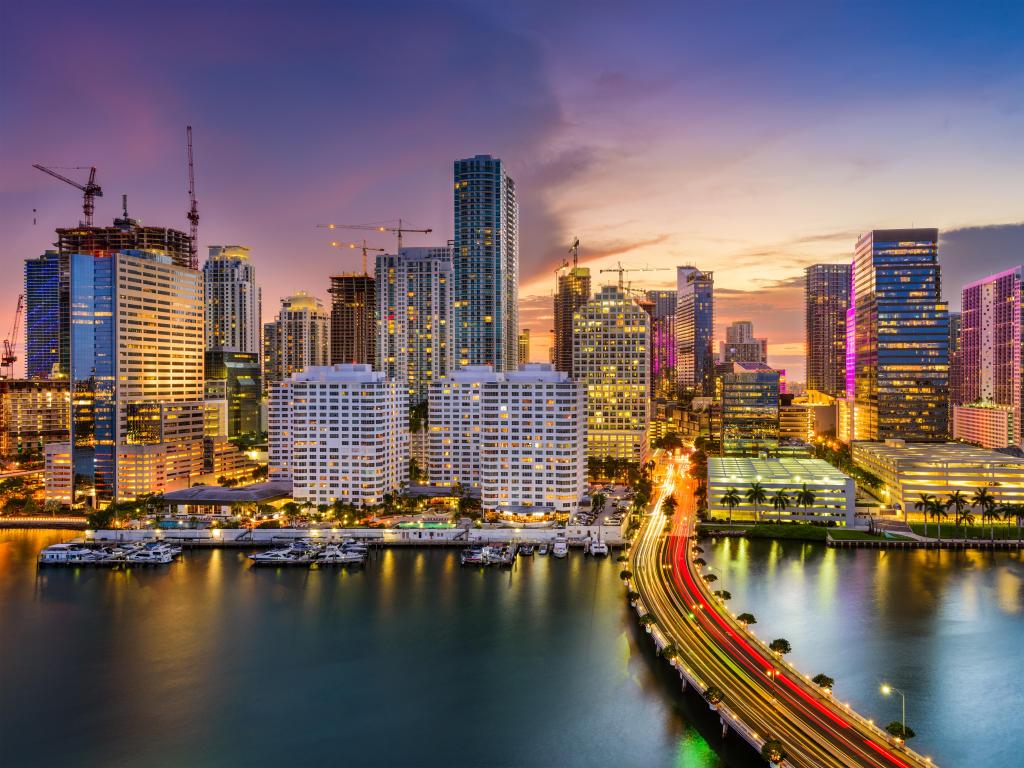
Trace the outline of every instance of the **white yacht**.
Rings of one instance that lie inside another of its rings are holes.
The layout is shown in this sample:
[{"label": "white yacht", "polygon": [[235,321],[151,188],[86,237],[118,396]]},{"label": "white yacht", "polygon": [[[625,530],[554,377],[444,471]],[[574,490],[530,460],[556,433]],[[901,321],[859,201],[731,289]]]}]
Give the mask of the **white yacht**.
[{"label": "white yacht", "polygon": [[249,555],[248,558],[256,564],[287,564],[295,561],[296,555],[290,547],[288,548],[270,550]]},{"label": "white yacht", "polygon": [[41,551],[38,560],[40,564],[63,564],[81,562],[92,562],[95,558],[95,551],[76,544],[55,544],[47,547]]},{"label": "white yacht", "polygon": [[599,539],[591,541],[589,548],[589,553],[595,557],[608,555],[609,551],[608,545]]},{"label": "white yacht", "polygon": [[149,549],[142,549],[129,553],[125,559],[128,563],[137,564],[168,564],[172,562],[174,558],[170,553]]},{"label": "white yacht", "polygon": [[551,554],[557,558],[563,558],[567,556],[568,552],[568,545],[566,540],[562,539],[558,539],[554,541],[551,550]]},{"label": "white yacht", "polygon": [[364,562],[365,555],[361,553],[353,551],[332,544],[328,546],[316,557],[315,562],[322,564],[355,564]]}]

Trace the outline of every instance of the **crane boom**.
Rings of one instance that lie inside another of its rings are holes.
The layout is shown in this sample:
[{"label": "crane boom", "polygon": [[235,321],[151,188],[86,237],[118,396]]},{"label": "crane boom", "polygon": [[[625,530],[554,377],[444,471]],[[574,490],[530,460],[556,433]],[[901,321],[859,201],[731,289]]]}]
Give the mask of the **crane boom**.
[{"label": "crane boom", "polygon": [[192,136],[192,127],[188,124],[187,129],[188,190],[190,206],[186,216],[190,224],[190,266],[194,269],[198,269],[198,245],[197,241],[198,233],[199,215],[195,189]]},{"label": "crane boom", "polygon": [[393,233],[397,235],[397,245],[399,253],[402,251],[403,233],[413,233],[428,234],[432,232],[432,228],[416,228],[404,227],[402,218],[398,218],[398,226],[390,226],[366,224],[359,224],[355,225],[345,224],[335,224],[317,225],[318,228],[332,229],[342,229],[372,231]]},{"label": "crane boom", "polygon": [[384,252],[387,250],[383,248],[374,248],[368,247],[364,239],[361,246],[355,243],[342,243],[337,241],[333,241],[329,244],[333,247],[354,249],[358,247],[362,250],[362,262],[363,274],[367,276],[367,254],[369,251],[378,252]]},{"label": "crane boom", "polygon": [[625,288],[623,278],[625,273],[642,272],[667,271],[671,271],[670,268],[638,267],[627,267],[618,261],[618,266],[614,268],[601,269],[600,273],[614,272],[619,274],[618,285],[619,289],[624,290]]},{"label": "crane boom", "polygon": [[18,296],[15,315],[10,333],[3,341],[3,355],[0,359],[0,378],[13,378],[13,368],[14,364],[18,359],[16,352],[17,341],[24,304],[24,294]]},{"label": "crane boom", "polygon": [[94,198],[103,196],[102,188],[95,182],[96,172],[96,167],[75,167],[74,170],[85,170],[86,168],[90,171],[88,181],[83,185],[58,173],[54,170],[39,164],[33,164],[33,167],[82,191],[83,195],[83,205],[84,225],[93,226]]}]

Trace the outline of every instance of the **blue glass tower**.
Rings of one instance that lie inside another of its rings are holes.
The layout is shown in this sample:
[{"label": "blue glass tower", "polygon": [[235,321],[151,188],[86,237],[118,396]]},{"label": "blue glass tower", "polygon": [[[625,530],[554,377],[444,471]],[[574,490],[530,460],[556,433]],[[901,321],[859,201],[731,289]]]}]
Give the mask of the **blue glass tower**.
[{"label": "blue glass tower", "polygon": [[68,300],[66,258],[54,251],[48,251],[42,255],[25,261],[24,276],[26,351],[26,377],[37,379],[67,376],[69,363],[69,339],[67,330]]}]

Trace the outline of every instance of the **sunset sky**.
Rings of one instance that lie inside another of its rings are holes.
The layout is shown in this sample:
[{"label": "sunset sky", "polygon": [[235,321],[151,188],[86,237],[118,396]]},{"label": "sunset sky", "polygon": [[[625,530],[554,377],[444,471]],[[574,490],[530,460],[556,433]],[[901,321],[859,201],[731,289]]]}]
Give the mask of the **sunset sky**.
[{"label": "sunset sky", "polygon": [[[0,327],[6,335],[21,281],[22,261],[50,247],[55,227],[75,224],[81,212],[78,192],[32,169],[32,162],[61,167],[95,165],[106,195],[97,203],[97,221],[109,224],[126,192],[131,213],[150,224],[186,228],[185,124],[194,125],[202,254],[210,244],[249,244],[263,289],[265,319],[273,317],[280,297],[301,288],[327,299],[328,274],[358,266],[358,253],[333,251],[318,223],[405,220],[435,233],[406,240],[409,245],[443,243],[452,235],[452,160],[485,152],[503,157],[517,182],[520,202],[522,325],[546,342],[553,275],[574,235],[582,238],[581,262],[598,270],[616,262],[669,268],[688,262],[715,272],[718,325],[749,318],[770,342],[770,360],[803,379],[802,267],[810,263],[848,260],[858,232],[877,227],[939,226],[944,294],[957,306],[962,283],[1024,260],[1024,3],[919,2],[641,3],[184,2],[63,2],[5,3],[0,13],[0,217],[5,236],[0,257],[9,278],[0,282]],[[675,270],[637,274],[634,287],[673,286]],[[372,245],[393,247],[392,237],[375,236]]]}]

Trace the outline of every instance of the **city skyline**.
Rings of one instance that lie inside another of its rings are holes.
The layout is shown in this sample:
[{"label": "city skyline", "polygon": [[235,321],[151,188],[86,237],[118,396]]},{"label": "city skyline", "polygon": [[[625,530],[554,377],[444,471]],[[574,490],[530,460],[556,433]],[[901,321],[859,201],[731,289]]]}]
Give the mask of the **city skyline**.
[{"label": "city skyline", "polygon": [[[50,29],[57,44],[38,49],[16,30],[36,23],[39,9],[8,10],[2,60],[16,76],[5,83],[5,140],[0,155],[8,171],[0,189],[9,260],[37,257],[51,244],[53,228],[75,224],[81,211],[75,191],[33,170],[30,164],[95,165],[106,195],[97,200],[96,223],[109,224],[126,192],[132,214],[151,224],[186,228],[184,124],[195,125],[201,251],[213,243],[236,242],[250,246],[265,289],[264,322],[284,296],[303,288],[326,300],[323,276],[357,267],[356,253],[339,258],[315,224],[335,220],[366,222],[402,217],[435,233],[407,239],[410,246],[442,245],[451,237],[450,162],[483,151],[507,162],[521,203],[521,326],[533,330],[532,359],[546,360],[552,274],[575,234],[581,237],[580,264],[597,272],[618,260],[661,267],[696,262],[716,275],[716,340],[731,320],[751,319],[769,341],[769,361],[803,379],[801,272],[806,265],[849,260],[858,233],[875,227],[938,226],[945,297],[956,310],[961,285],[1018,263],[1024,235],[1013,191],[1021,154],[1020,51],[1011,34],[1022,12],[1015,9],[857,9],[815,9],[814,20],[800,21],[800,3],[767,18],[754,8],[742,19],[678,10],[628,18],[636,38],[616,43],[618,17],[597,8],[583,24],[566,10],[443,5],[428,13],[396,3],[418,32],[451,42],[475,27],[489,32],[486,58],[480,42],[434,54],[418,64],[429,81],[445,85],[419,92],[407,70],[334,47],[335,38],[271,5],[239,17],[222,9],[202,10],[197,24],[165,14],[169,34],[180,33],[190,63],[170,71],[130,32],[151,23],[160,6],[123,13],[117,29],[94,28],[78,10],[60,3]],[[60,40],[93,28],[97,46],[110,48],[116,34],[120,56],[85,74]],[[262,52],[259,61],[234,62],[209,37],[230,17]],[[475,87],[502,88],[507,97],[468,112],[451,95],[465,79],[466,57],[475,57]],[[391,45],[377,9],[322,8],[328,21],[361,26]],[[330,88],[339,88],[371,117],[336,132]],[[117,68],[120,87],[135,92],[131,113],[114,115],[115,93],[85,87],[85,76],[100,83]],[[31,120],[59,105],[84,117],[75,132]],[[281,68],[310,87],[286,94],[263,67]],[[255,81],[270,89],[288,123],[256,104]],[[427,128],[412,136],[404,126],[418,115],[444,113]],[[783,36],[781,31],[814,23],[829,35]],[[669,287],[657,274],[638,276],[637,288]],[[18,287],[0,287],[0,304],[13,307]],[[865,22],[878,31],[866,45],[856,31]],[[684,37],[687,45],[651,45],[668,35]],[[798,66],[811,54],[821,66],[813,73]],[[872,112],[887,113],[884,129],[873,128]],[[289,35],[265,36],[287,19]],[[899,31],[913,21],[917,33],[910,42]],[[371,244],[393,250],[392,238],[380,236]],[[733,54],[756,42],[750,57]],[[609,51],[599,62],[589,48]],[[240,130],[236,115],[252,116]],[[232,93],[227,105],[213,93]],[[209,71],[209,85],[194,83]]]}]

